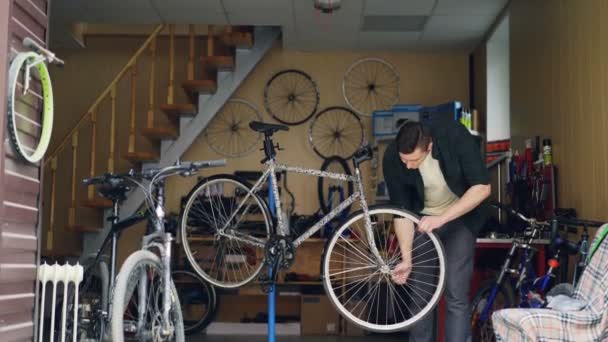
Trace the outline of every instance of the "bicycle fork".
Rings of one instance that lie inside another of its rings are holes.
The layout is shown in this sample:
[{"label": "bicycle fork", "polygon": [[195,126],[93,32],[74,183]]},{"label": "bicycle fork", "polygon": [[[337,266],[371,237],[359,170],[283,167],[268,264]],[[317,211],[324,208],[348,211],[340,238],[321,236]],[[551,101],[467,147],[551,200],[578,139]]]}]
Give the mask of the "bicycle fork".
[{"label": "bicycle fork", "polygon": [[[171,324],[170,319],[171,302],[175,298],[171,298],[172,294],[171,283],[171,247],[172,237],[170,233],[165,233],[161,244],[153,243],[148,246],[156,246],[160,252],[161,256],[162,278],[162,322],[160,334],[164,337],[170,337],[174,332],[174,328]],[[141,337],[145,329],[147,306],[147,300],[150,295],[148,291],[154,291],[159,289],[150,288],[149,284],[152,280],[147,272],[141,272],[138,290],[138,313],[137,332]],[[159,235],[154,234],[144,238],[150,240]],[[144,246],[149,245],[145,241]],[[154,334],[153,330],[151,333]]]},{"label": "bicycle fork", "polygon": [[163,313],[163,336],[169,336],[173,333],[169,318],[169,316],[171,305],[170,297],[173,293],[171,290],[171,267],[170,263],[171,259],[171,242],[172,238],[170,233],[165,233],[164,246],[164,252],[162,257],[163,271]]}]

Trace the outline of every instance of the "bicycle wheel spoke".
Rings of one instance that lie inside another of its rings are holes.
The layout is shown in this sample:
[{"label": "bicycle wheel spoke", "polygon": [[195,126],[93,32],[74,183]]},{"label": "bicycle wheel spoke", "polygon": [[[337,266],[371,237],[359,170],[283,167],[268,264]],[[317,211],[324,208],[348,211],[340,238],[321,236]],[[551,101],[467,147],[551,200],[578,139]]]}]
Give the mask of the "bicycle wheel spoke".
[{"label": "bicycle wheel spoke", "polygon": [[385,109],[393,105],[399,99],[399,77],[393,67],[385,61],[375,58],[367,58],[355,62],[348,70],[343,79],[343,93],[346,100],[350,107],[360,114],[366,116],[371,116],[373,111],[380,109]]},{"label": "bicycle wheel spoke", "polygon": [[370,262],[370,264],[375,264],[375,262],[361,250],[353,244],[347,239],[341,236],[340,239],[341,239],[347,243],[363,260],[366,260]]},{"label": "bicycle wheel spoke", "polygon": [[337,272],[332,274],[329,274],[330,278],[332,276],[334,276],[347,273],[359,271],[372,268],[376,267],[372,265],[371,265],[370,266],[366,266],[354,268],[346,271]]},{"label": "bicycle wheel spoke", "polygon": [[[265,106],[269,113],[276,119],[281,122],[289,125],[293,125],[301,123],[305,121],[315,113],[319,100],[319,94],[315,83],[308,75],[298,70],[284,70],[272,76],[265,86],[264,92]],[[282,98],[285,105],[283,108],[275,108],[272,103],[278,98]]]},{"label": "bicycle wheel spoke", "polygon": [[[348,264],[363,265],[367,266],[368,264],[369,266],[369,263],[357,262],[351,261],[345,262],[347,261],[334,261],[337,262]],[[344,258],[346,258],[346,255],[344,254],[338,253],[336,252],[335,254]],[[365,261],[363,258],[356,256],[354,256],[358,258],[358,260]]]},{"label": "bicycle wheel spoke", "polygon": [[[413,278],[409,280],[416,282],[417,283],[419,283],[424,284],[429,286],[436,287],[435,284],[430,283],[419,280],[417,279],[413,279]],[[432,294],[425,291],[422,291],[430,295],[432,295]],[[410,285],[414,286],[413,284]]]},{"label": "bicycle wheel spoke", "polygon": [[[391,293],[395,292],[397,296],[393,297],[396,298],[398,298],[400,303],[404,305],[405,305],[406,309],[412,314],[412,312],[407,303],[402,297],[397,290],[397,289],[392,282],[388,282],[389,285],[393,291],[391,291]],[[401,307],[401,306],[393,304],[393,310],[396,305],[399,309],[403,317],[405,318],[405,314],[402,312]]]},{"label": "bicycle wheel spoke", "polygon": [[428,249],[430,250],[424,252],[420,254],[418,254],[411,259],[412,262],[417,259],[430,253],[436,252],[435,253],[437,252],[432,249]]},{"label": "bicycle wheel spoke", "polygon": [[[416,266],[422,264],[428,263],[430,261],[439,260],[439,258],[437,257],[435,258],[434,258],[422,261],[415,263],[412,264],[412,266]],[[426,267],[424,266],[417,266],[420,267]]]},{"label": "bicycle wheel spoke", "polygon": [[[346,159],[350,158],[355,151],[359,144],[354,143],[346,140],[355,133],[355,122],[360,123],[360,120],[355,113],[344,107],[329,107],[317,114],[311,125],[309,140],[318,154],[323,157],[327,158],[334,154]],[[363,137],[363,128],[361,124],[359,128],[359,136]],[[348,127],[348,132],[345,131]]]}]

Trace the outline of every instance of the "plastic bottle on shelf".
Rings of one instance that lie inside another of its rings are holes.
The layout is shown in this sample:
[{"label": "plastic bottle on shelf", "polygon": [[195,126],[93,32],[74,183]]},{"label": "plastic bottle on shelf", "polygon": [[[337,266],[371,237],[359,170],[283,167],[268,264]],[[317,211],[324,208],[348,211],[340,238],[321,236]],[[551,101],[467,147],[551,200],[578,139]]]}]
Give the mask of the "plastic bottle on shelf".
[{"label": "plastic bottle on shelf", "polygon": [[534,164],[532,148],[532,140],[530,139],[526,139],[525,144],[525,151],[524,155],[525,165],[525,172],[524,176],[528,179],[530,179],[533,172],[533,164]]},{"label": "plastic bottle on shelf", "polygon": [[551,165],[552,163],[552,153],[551,140],[549,139],[544,139],[543,142],[543,157],[544,165]]}]

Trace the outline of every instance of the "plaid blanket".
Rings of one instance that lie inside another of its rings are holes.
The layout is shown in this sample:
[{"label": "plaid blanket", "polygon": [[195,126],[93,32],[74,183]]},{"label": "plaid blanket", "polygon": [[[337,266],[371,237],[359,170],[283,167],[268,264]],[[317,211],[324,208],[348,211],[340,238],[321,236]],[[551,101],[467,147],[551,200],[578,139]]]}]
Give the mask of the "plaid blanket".
[{"label": "plaid blanket", "polygon": [[503,309],[494,313],[492,319],[497,341],[507,341],[511,342],[524,341],[563,341],[572,342],[595,341],[608,341],[608,239],[604,239],[600,246],[583,273],[575,290],[574,298],[585,301],[587,305],[583,310],[565,312],[548,309]]}]

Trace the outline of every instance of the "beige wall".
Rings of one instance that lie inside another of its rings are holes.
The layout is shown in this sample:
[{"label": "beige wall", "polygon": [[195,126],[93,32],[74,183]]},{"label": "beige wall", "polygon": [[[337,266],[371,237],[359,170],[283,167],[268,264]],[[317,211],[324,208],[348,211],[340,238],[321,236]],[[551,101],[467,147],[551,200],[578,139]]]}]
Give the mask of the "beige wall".
[{"label": "beige wall", "polygon": [[510,14],[511,22],[511,94],[512,132],[514,139],[520,141],[524,137],[539,135],[552,138],[554,159],[558,167],[559,197],[559,206],[577,208],[579,216],[591,219],[606,220],[608,216],[605,206],[608,201],[608,156],[605,151],[608,144],[608,105],[606,98],[608,71],[605,60],[608,56],[608,44],[605,39],[608,29],[604,19],[608,13],[608,2],[600,0],[577,1],[573,0],[555,1],[517,0],[512,3]]}]

